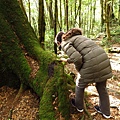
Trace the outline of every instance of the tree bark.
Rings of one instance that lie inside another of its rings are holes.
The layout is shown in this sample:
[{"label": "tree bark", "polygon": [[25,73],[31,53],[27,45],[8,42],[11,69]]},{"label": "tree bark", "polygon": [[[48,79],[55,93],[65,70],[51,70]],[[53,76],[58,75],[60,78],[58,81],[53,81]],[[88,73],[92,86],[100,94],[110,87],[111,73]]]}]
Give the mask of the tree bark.
[{"label": "tree bark", "polygon": [[104,4],[103,0],[100,0],[101,10],[101,32],[103,32],[104,20],[103,15],[104,17],[103,10],[104,12],[103,2]]},{"label": "tree bark", "polygon": [[53,1],[51,0],[50,1],[46,1],[46,5],[49,13],[49,20],[50,28],[53,29],[54,27],[54,17],[52,9],[53,7]]},{"label": "tree bark", "polygon": [[81,11],[81,4],[82,0],[79,0],[79,28],[81,28],[81,21],[82,23],[81,18],[81,14],[82,16]]},{"label": "tree bark", "polygon": [[22,0],[18,0],[21,7],[21,8],[26,16],[27,18],[27,15],[24,7],[23,2]]},{"label": "tree bark", "polygon": [[120,26],[120,0],[118,2],[118,20]]},{"label": "tree bark", "polygon": [[62,20],[63,22],[62,11],[63,11],[62,6],[62,1],[60,0],[60,30],[61,32],[63,27],[62,24],[63,23]]},{"label": "tree bark", "polygon": [[45,19],[44,15],[45,17],[44,12],[44,1],[43,0],[39,0],[39,9],[38,22],[38,27],[39,37],[39,41],[42,48],[45,49],[44,43],[45,35]]},{"label": "tree bark", "polygon": [[[58,13],[57,0],[55,0],[55,8],[54,12],[55,10],[54,15],[54,39],[57,33],[57,29],[58,23],[57,25],[58,19]],[[54,43],[54,51],[56,55],[57,53],[57,45],[58,44]]]},{"label": "tree bark", "polygon": [[69,30],[68,21],[68,0],[66,0],[66,7],[65,11],[66,19],[65,17],[66,23],[66,29]]},{"label": "tree bark", "polygon": [[[15,81],[14,79],[13,85],[18,79],[18,83],[24,84],[31,87],[40,97],[40,109],[39,111],[40,119],[45,120],[55,120],[56,118],[56,111],[54,108],[53,101],[55,101],[55,98],[58,98],[58,102],[56,102],[58,106],[58,112],[67,120],[68,120],[70,116],[69,109],[69,100],[67,83],[70,78],[72,79],[73,78],[69,77],[64,73],[64,68],[63,64],[57,61],[55,56],[52,52],[45,51],[41,48],[38,40],[31,26],[23,12],[20,7],[17,0],[0,0],[0,70],[2,74],[0,74],[0,78],[3,78],[0,81],[4,80],[3,76],[1,75],[7,73],[11,74],[12,78],[14,75]],[[8,81],[12,79],[6,78],[8,79]]]},{"label": "tree bark", "polygon": [[110,41],[111,40],[110,33],[110,27],[109,29],[110,25],[110,4],[109,6],[110,2],[111,1],[107,1],[106,4],[106,28],[107,40]]}]

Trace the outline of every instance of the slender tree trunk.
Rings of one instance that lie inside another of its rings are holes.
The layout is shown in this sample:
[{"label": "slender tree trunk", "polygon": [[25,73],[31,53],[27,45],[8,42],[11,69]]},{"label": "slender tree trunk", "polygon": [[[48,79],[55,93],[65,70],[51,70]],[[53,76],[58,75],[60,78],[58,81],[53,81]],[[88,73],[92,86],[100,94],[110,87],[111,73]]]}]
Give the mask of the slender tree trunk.
[{"label": "slender tree trunk", "polygon": [[68,0],[66,0],[66,29],[68,30],[69,29],[68,24]]},{"label": "slender tree trunk", "polygon": [[[54,22],[54,39],[57,33],[57,28],[58,16],[58,11],[57,4],[57,0],[55,0],[55,6],[54,19],[55,19]],[[56,55],[57,53],[57,46],[55,42],[54,44],[54,49]]]},{"label": "slender tree trunk", "polygon": [[70,6],[69,11],[69,27],[72,28],[73,26],[73,22],[72,24],[73,20],[72,21],[73,16],[72,18],[73,12],[72,13],[73,9],[71,3],[69,6]]},{"label": "slender tree trunk", "polygon": [[81,29],[81,4],[82,0],[79,0],[79,26]]},{"label": "slender tree trunk", "polygon": [[86,12],[83,16],[83,21],[82,25],[83,23],[83,28],[84,34],[87,34],[86,30],[87,28],[86,29],[87,19],[88,15],[86,15]]},{"label": "slender tree trunk", "polygon": [[76,3],[77,5],[77,0],[75,0],[74,5],[75,6],[74,9],[74,27],[75,27],[77,15],[77,7]]},{"label": "slender tree trunk", "polygon": [[94,3],[93,12],[92,25],[92,32],[93,34],[93,30],[95,26],[95,19],[96,15],[95,17],[96,5],[96,1],[94,1],[93,5]]},{"label": "slender tree trunk", "polygon": [[39,9],[38,22],[38,26],[39,36],[39,40],[40,44],[43,49],[45,48],[44,44],[45,34],[45,21],[44,8],[44,0],[39,0]]},{"label": "slender tree trunk", "polygon": [[109,30],[110,22],[110,8],[108,0],[106,3],[106,28],[107,40],[110,41],[111,40],[110,33],[110,28]]},{"label": "slender tree trunk", "polygon": [[104,21],[103,16],[104,18],[103,11],[104,11],[103,4],[103,0],[100,0],[101,10],[101,32],[103,32]]},{"label": "slender tree trunk", "polygon": [[62,0],[60,0],[60,31],[62,31],[62,9],[63,11],[62,6]]},{"label": "slender tree trunk", "polygon": [[[89,38],[89,24],[90,20],[89,22],[90,18],[90,5],[89,3],[87,7],[88,9],[86,22],[87,26],[86,27],[86,32],[88,33],[86,33]],[[88,4],[89,2],[91,0],[88,0]],[[88,21],[88,19],[89,19],[89,20]]]},{"label": "slender tree trunk", "polygon": [[119,26],[120,24],[120,0],[119,1],[118,7],[119,5],[118,12],[118,16]]},{"label": "slender tree trunk", "polygon": [[30,0],[28,0],[28,4],[29,14],[28,19],[29,17],[29,21],[31,24],[31,5]]},{"label": "slender tree trunk", "polygon": [[23,12],[26,16],[27,18],[27,15],[24,7],[23,2],[24,1],[20,0],[19,1],[20,6],[23,11]]},{"label": "slender tree trunk", "polygon": [[66,25],[66,0],[63,0],[64,10],[64,17],[65,15],[64,20],[64,25]]},{"label": "slender tree trunk", "polygon": [[90,18],[89,22],[90,20],[89,27],[89,34],[93,33],[92,32],[92,25],[93,13],[93,9],[92,5],[93,1],[91,1],[90,8]]},{"label": "slender tree trunk", "polygon": [[46,1],[46,5],[49,13],[49,17],[50,27],[52,30],[54,27],[54,20],[52,8],[54,8],[51,6],[53,6],[52,2],[53,4],[52,0],[49,1]]},{"label": "slender tree trunk", "polygon": [[55,20],[54,27],[54,36],[56,36],[57,32],[57,27],[58,23],[57,25],[58,19],[58,11],[57,0],[55,0],[55,9],[54,16]]}]

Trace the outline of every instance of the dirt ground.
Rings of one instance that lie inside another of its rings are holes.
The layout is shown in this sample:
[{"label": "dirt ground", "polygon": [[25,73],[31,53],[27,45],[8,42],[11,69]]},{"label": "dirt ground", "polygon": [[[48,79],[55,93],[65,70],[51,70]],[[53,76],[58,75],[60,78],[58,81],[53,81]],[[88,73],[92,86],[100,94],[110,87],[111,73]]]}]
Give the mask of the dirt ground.
[{"label": "dirt ground", "polygon": [[[12,103],[18,91],[19,90],[15,89],[5,86],[4,86],[0,88],[0,120],[8,120],[8,116],[12,118],[12,120],[38,120],[39,101],[39,97],[30,89],[28,89],[24,92],[20,98],[16,103],[12,112],[12,117],[11,115],[11,111],[10,111],[12,107]],[[111,112],[111,116],[113,116],[114,117],[110,119],[113,120],[120,120],[120,54],[110,54],[109,56],[111,59],[112,66],[113,72],[113,78],[109,80],[107,86],[110,97]],[[93,120],[104,120],[104,119],[101,114],[96,113],[94,109],[93,110],[94,105],[98,104],[98,95],[94,85],[92,85],[86,88],[86,92],[87,90],[89,93],[89,94],[87,98],[88,104],[89,102],[88,110],[93,117]],[[81,113],[78,113],[74,107],[73,109],[71,105],[71,119],[69,120],[79,120]],[[72,65],[67,65],[68,69],[73,71],[74,73],[73,68],[74,66]],[[71,90],[69,95],[73,95],[74,94]],[[59,118],[58,118],[57,120],[64,120]],[[86,120],[88,120],[87,118]]]}]

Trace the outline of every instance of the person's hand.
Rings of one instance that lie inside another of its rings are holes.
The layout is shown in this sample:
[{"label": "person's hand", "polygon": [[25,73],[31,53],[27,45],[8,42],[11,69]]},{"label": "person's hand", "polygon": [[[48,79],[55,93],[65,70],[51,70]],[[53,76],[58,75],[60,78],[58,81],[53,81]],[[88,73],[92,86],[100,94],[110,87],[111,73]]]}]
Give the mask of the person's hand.
[{"label": "person's hand", "polygon": [[65,62],[67,62],[67,59],[65,58],[60,58],[60,61]]}]

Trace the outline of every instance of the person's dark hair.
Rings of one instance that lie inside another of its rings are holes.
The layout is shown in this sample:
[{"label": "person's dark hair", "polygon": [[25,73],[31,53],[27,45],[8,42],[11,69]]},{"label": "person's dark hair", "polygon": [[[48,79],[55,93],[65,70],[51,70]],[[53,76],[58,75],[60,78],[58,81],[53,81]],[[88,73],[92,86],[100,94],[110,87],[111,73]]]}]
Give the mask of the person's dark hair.
[{"label": "person's dark hair", "polygon": [[56,55],[57,53],[57,45],[59,49],[60,50],[61,50],[61,46],[60,45],[58,46],[58,42],[61,43],[62,41],[62,35],[65,33],[61,31],[56,35],[54,42],[54,50]]},{"label": "person's dark hair", "polygon": [[59,32],[56,36],[56,40],[60,42],[61,44],[62,40],[62,35],[65,33],[61,31],[62,32]]},{"label": "person's dark hair", "polygon": [[74,36],[78,35],[82,35],[82,32],[81,28],[73,28],[69,30],[65,33],[64,34],[62,37],[62,40],[65,40]]}]

